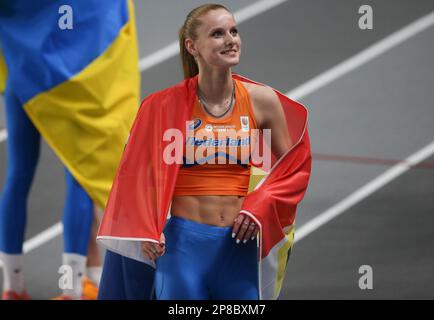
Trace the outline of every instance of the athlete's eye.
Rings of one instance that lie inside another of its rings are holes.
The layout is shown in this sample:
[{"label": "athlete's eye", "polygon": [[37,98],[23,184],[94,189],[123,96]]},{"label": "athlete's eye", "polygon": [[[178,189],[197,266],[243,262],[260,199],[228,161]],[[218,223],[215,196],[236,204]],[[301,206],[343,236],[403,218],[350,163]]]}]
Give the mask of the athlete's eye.
[{"label": "athlete's eye", "polygon": [[231,28],[231,34],[234,36],[238,35],[238,29],[237,28],[233,28],[232,30]]},{"label": "athlete's eye", "polygon": [[212,37],[221,37],[223,34],[223,32],[219,30],[216,31],[215,30],[212,34]]}]

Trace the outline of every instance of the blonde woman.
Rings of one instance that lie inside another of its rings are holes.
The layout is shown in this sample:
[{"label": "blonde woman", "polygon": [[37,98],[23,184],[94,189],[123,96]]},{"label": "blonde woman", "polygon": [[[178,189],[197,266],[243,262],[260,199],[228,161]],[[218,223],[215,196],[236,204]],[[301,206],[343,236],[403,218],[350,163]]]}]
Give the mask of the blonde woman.
[{"label": "blonde woman", "polygon": [[[232,13],[222,5],[211,4],[199,7],[190,12],[179,32],[180,49],[185,80],[180,84],[149,96],[143,103],[132,130],[100,230],[99,239],[110,249],[125,256],[156,266],[155,295],[157,299],[254,299],[264,298],[261,293],[262,286],[259,275],[258,254],[262,257],[271,246],[291,241],[283,229],[293,224],[296,204],[300,201],[306,188],[310,170],[310,155],[308,144],[304,144],[304,149],[292,159],[287,156],[305,133],[305,122],[295,130],[299,130],[298,137],[289,128],[290,123],[281,102],[288,98],[278,95],[273,89],[233,74],[231,68],[239,63],[242,44],[237,25]],[[265,186],[248,195],[250,173],[254,147],[266,132],[270,133],[269,145],[278,178],[269,177]],[[171,137],[177,140],[177,133],[182,133],[181,154],[177,143],[171,144]],[[168,207],[171,202],[171,217],[165,225]],[[263,234],[259,249],[257,238],[259,231]],[[286,247],[284,259],[285,265],[289,254]],[[137,244],[142,254],[142,259],[137,254]],[[255,130],[263,135],[254,135]]]}]

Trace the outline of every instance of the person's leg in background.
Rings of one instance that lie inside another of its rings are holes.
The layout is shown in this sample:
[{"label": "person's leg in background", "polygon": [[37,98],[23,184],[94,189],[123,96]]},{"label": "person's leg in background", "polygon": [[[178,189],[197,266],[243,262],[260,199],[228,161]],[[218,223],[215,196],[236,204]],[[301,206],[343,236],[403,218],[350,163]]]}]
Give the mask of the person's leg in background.
[{"label": "person's leg in background", "polygon": [[40,148],[40,135],[25,112],[20,102],[10,91],[6,91],[5,98],[6,124],[8,133],[7,146],[7,162],[6,177],[2,193],[0,197],[0,251],[3,264],[3,299],[20,299],[28,298],[25,289],[23,271],[23,244],[26,224],[27,206],[27,200],[38,161]]},{"label": "person's leg in background", "polygon": [[94,210],[93,202],[84,189],[78,183],[67,169],[65,170],[66,184],[66,195],[63,218],[64,236],[64,252],[62,258],[62,264],[72,267],[73,277],[72,288],[63,288],[63,296],[74,299],[80,299],[82,295],[82,281],[86,273],[86,269],[88,249],[91,232]]},{"label": "person's leg in background", "polygon": [[83,298],[90,300],[96,300],[98,293],[98,288],[100,284],[101,274],[102,274],[101,257],[99,246],[97,244],[96,239],[100,222],[98,208],[95,204],[94,209],[93,221],[92,225],[91,234],[89,241],[87,260],[86,271],[86,276],[83,282]]}]

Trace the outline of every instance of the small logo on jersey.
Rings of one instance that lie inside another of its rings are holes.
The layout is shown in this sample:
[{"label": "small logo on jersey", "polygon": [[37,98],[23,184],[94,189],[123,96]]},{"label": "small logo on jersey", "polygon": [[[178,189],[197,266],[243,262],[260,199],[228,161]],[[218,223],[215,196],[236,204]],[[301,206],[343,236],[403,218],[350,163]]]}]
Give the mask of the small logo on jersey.
[{"label": "small logo on jersey", "polygon": [[213,130],[213,126],[209,124],[208,123],[205,127],[205,131],[210,132],[214,131]]},{"label": "small logo on jersey", "polygon": [[195,130],[202,124],[202,120],[198,118],[197,118],[195,119],[194,119],[192,124],[189,125],[189,130]]},{"label": "small logo on jersey", "polygon": [[248,132],[249,130],[249,117],[247,116],[240,116],[240,119],[243,133],[244,132]]}]

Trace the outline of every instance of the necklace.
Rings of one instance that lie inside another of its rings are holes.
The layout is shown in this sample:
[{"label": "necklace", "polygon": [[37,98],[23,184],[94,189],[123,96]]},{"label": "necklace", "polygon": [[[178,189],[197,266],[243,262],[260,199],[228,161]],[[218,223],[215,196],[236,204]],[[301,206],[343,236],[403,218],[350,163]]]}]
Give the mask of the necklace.
[{"label": "necklace", "polygon": [[235,89],[235,85],[233,80],[232,83],[232,91],[231,98],[229,102],[226,107],[226,109],[222,114],[218,115],[216,115],[210,111],[208,106],[207,105],[207,104],[199,92],[199,90],[197,90],[197,93],[198,99],[200,103],[203,107],[207,113],[208,113],[215,118],[221,118],[225,116],[228,113],[232,106],[234,99]]}]

